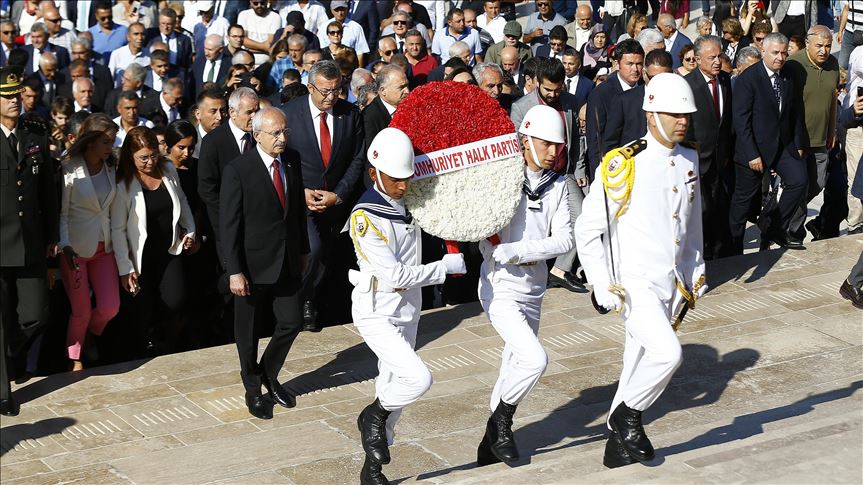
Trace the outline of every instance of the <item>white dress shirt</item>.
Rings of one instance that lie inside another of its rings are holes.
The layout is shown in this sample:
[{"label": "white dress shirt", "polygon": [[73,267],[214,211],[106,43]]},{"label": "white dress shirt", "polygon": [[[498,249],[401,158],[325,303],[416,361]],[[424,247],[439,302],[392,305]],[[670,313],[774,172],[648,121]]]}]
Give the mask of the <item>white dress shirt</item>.
[{"label": "white dress shirt", "polygon": [[[232,120],[229,119],[228,122],[230,130],[234,137],[236,143],[241,154],[243,151],[243,138],[246,133],[235,125]],[[254,139],[250,139],[250,143],[254,143]]]},{"label": "white dress shirt", "polygon": [[148,67],[150,63],[150,58],[141,51],[136,54],[132,53],[127,44],[111,53],[108,67],[114,79],[115,87],[120,87],[123,73],[128,66],[133,62],[137,63],[143,67]]},{"label": "white dress shirt", "polygon": [[[321,142],[320,125],[320,115],[321,111],[315,106],[310,96],[308,100],[312,118],[312,122],[315,132],[318,147],[320,147]],[[334,126],[332,109],[326,110],[327,115],[326,122],[330,134],[331,142],[331,146],[334,138]]]},{"label": "white dress shirt", "polygon": [[664,39],[665,49],[666,51],[671,52],[673,45],[675,40],[678,35],[678,31],[676,29],[675,32],[668,38]]},{"label": "white dress shirt", "polygon": [[495,43],[503,41],[504,37],[503,31],[504,27],[507,22],[503,16],[499,15],[489,21],[484,13],[477,17],[477,27],[481,28],[489,33],[493,39]]},{"label": "white dress shirt", "polygon": [[[128,132],[124,128],[120,116],[117,117],[112,120],[118,126],[118,130],[115,138],[114,147],[121,147]],[[145,126],[149,128],[153,128],[154,124],[149,120],[142,117],[138,117],[136,126]]]},{"label": "white dress shirt", "polygon": [[216,62],[214,63],[208,59],[205,63],[205,68],[203,74],[202,82],[207,82],[211,69],[213,72],[213,82],[218,82],[218,75],[222,61],[221,57],[214,61]]},{"label": "white dress shirt", "polygon": [[577,74],[576,75],[570,78],[565,78],[564,83],[564,88],[566,88],[566,82],[569,81],[570,83],[569,89],[567,91],[571,94],[575,94],[579,80],[580,80],[580,76],[581,75]]},{"label": "white dress shirt", "polygon": [[162,109],[168,118],[166,122],[170,123],[178,119],[179,115],[176,109],[171,107],[166,103],[162,94],[159,94],[159,101]]},{"label": "white dress shirt", "polygon": [[[721,118],[724,109],[723,104],[724,95],[721,84],[719,82],[718,78],[715,79],[716,84],[716,88],[718,93],[719,117]],[[712,90],[710,83],[712,79],[699,69],[707,84],[708,93],[711,99],[713,95]]]},{"label": "white dress shirt", "polygon": [[[356,21],[347,21],[342,24],[343,32],[342,44],[354,49],[357,54],[364,54],[369,52],[369,48],[366,40],[363,28]],[[333,20],[327,19],[318,26],[318,38],[322,49],[326,48],[330,43],[326,32],[326,26]]]},{"label": "white dress shirt", "polygon": [[164,42],[168,45],[169,53],[169,63],[175,65],[177,64],[178,47],[177,40],[177,34],[172,32],[169,36],[161,35],[160,36],[163,42]]},{"label": "white dress shirt", "polygon": [[256,148],[268,172],[270,181],[273,181],[274,169],[274,164],[279,162],[280,177],[282,182],[282,186],[285,191],[285,195],[287,195],[287,184],[283,162],[281,164],[280,156],[274,159],[273,157],[263,151],[260,145],[256,143]]}]

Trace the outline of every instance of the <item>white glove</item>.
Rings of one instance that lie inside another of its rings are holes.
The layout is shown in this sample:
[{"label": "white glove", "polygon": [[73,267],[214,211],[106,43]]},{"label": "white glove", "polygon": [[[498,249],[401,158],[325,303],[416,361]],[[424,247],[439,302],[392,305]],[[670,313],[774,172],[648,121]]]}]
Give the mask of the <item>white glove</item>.
[{"label": "white glove", "polygon": [[698,291],[696,297],[698,299],[700,299],[709,289],[708,285],[704,283]]},{"label": "white glove", "polygon": [[502,265],[511,264],[517,260],[518,257],[512,244],[504,243],[495,247],[492,256],[497,263]]},{"label": "white glove", "polygon": [[453,254],[445,254],[441,260],[445,266],[446,274],[465,274],[467,271],[463,253],[455,253]]},{"label": "white glove", "polygon": [[606,287],[598,286],[594,286],[593,290],[593,294],[597,304],[609,311],[618,311],[621,307],[621,298],[610,292]]}]

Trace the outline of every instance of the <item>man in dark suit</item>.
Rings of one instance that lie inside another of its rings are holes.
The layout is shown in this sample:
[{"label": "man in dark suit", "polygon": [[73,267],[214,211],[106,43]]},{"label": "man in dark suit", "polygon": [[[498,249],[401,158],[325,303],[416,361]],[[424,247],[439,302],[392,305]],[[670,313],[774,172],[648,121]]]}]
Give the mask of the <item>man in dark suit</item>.
[{"label": "man in dark suit", "polygon": [[[71,42],[71,57],[73,63],[78,60],[83,61],[83,66],[86,70],[86,76],[92,80],[95,86],[94,94],[92,103],[99,112],[103,109],[107,95],[114,88],[114,80],[109,68],[103,65],[93,62],[93,56],[91,48],[92,44],[88,38],[80,36]],[[72,63],[68,68],[69,75],[67,77],[70,84],[74,81]],[[71,93],[71,84],[68,89]]]},{"label": "man in dark suit", "polygon": [[693,91],[695,104],[698,110],[690,116],[690,123],[686,140],[698,143],[701,183],[704,238],[704,254],[705,260],[732,254],[728,226],[722,222],[727,220],[731,185],[729,180],[733,141],[732,130],[733,118],[731,81],[727,73],[721,71],[722,40],[714,35],[697,38],[694,44],[694,52],[698,68],[685,77]]},{"label": "man in dark suit", "polygon": [[732,197],[729,217],[731,238],[734,252],[741,255],[747,218],[753,199],[760,196],[764,174],[774,170],[780,175],[784,189],[778,204],[779,219],[766,234],[767,239],[788,249],[804,249],[802,241],[788,235],[788,225],[807,188],[808,176],[804,158],[805,127],[801,111],[802,103],[794,99],[793,81],[782,71],[787,55],[788,38],[779,33],[770,33],[763,40],[762,62],[752,65],[737,77],[732,101],[733,125],[736,133],[735,188]]},{"label": "man in dark suit", "polygon": [[351,205],[351,200],[356,194],[363,167],[364,140],[362,118],[356,106],[338,98],[342,82],[340,70],[334,61],[320,61],[311,66],[308,77],[309,95],[297,98],[282,107],[292,124],[288,145],[301,154],[303,179],[308,210],[308,228],[311,252],[309,269],[304,276],[302,295],[305,330],[318,331],[314,299],[324,271],[323,262],[329,260],[329,253],[347,218]]},{"label": "man in dark suit", "polygon": [[38,68],[39,58],[43,52],[52,52],[56,56],[58,68],[62,69],[71,63],[68,50],[64,47],[55,45],[48,42],[48,30],[41,22],[36,24],[31,28],[30,43],[22,47],[26,51],[28,57],[25,66],[25,75],[33,74]]},{"label": "man in dark suit", "polygon": [[[602,153],[621,147],[632,141],[643,137],[647,132],[647,124],[645,112],[641,109],[645,93],[645,85],[641,84],[623,93],[610,102],[605,126],[602,137]],[[649,52],[645,57],[643,76],[646,83],[660,73],[672,73],[672,63],[671,55],[663,50],[656,49]]]},{"label": "man in dark suit", "polygon": [[557,25],[551,29],[548,37],[549,39],[548,44],[538,46],[536,52],[535,57],[546,58],[552,58],[562,60],[564,51],[567,45],[568,37],[566,30],[563,26]]},{"label": "man in dark suit", "polygon": [[104,112],[113,118],[120,116],[116,109],[119,96],[123,91],[135,91],[140,101],[142,107],[152,99],[158,97],[159,93],[148,86],[144,85],[144,80],[146,76],[146,69],[136,63],[131,63],[123,73],[120,87],[109,92],[105,99]]},{"label": "man in dark suit", "polygon": [[251,134],[253,115],[259,110],[259,98],[251,88],[241,87],[234,91],[228,101],[229,118],[227,123],[223,123],[205,136],[201,148],[198,164],[198,194],[206,206],[207,214],[214,230],[219,261],[225,269],[225,255],[220,243],[219,221],[220,205],[219,196],[223,171],[228,162],[253,149],[254,145]]},{"label": "man in dark suit", "polygon": [[[566,48],[562,60],[565,75],[564,82],[564,90],[570,94],[574,95],[576,99],[576,103],[579,109],[586,103],[589,95],[595,86],[594,82],[586,76],[580,75],[580,71],[582,66],[582,54],[571,48]],[[522,87],[524,82],[522,77]]]},{"label": "man in dark suit", "polygon": [[191,69],[191,76],[192,78],[188,84],[192,90],[190,94],[192,99],[202,92],[203,84],[207,82],[214,82],[219,85],[223,84],[231,65],[231,59],[225,55],[224,43],[222,37],[215,34],[211,34],[206,37],[204,41],[203,56],[199,56],[195,61]]},{"label": "man in dark suit", "polygon": [[158,24],[158,28],[151,28],[147,30],[148,44],[143,54],[149,55],[152,44],[156,42],[162,42],[169,46],[169,57],[171,64],[186,70],[191,64],[193,51],[190,39],[186,36],[175,31],[175,27],[178,20],[175,11],[169,8],[165,8],[159,11]]},{"label": "man in dark suit", "polygon": [[[286,147],[287,119],[282,111],[268,106],[254,115],[253,132],[257,145],[225,166],[220,193],[220,223],[230,289],[235,296],[234,331],[248,410],[252,415],[261,419],[272,419],[272,409],[262,397],[261,388],[262,383],[273,401],[287,408],[296,406],[296,399],[278,383],[278,374],[301,327],[301,318],[297,295],[308,259],[309,248],[306,224],[304,191],[300,169],[299,154]],[[257,357],[258,341],[255,330],[255,322],[260,320],[258,313],[268,313],[271,309],[276,318],[274,332],[259,362]]]},{"label": "man in dark suit", "polygon": [[375,2],[361,1],[355,1],[350,5],[353,11],[349,11],[347,19],[358,23],[362,27],[366,38],[367,44],[370,47],[376,46],[380,32],[380,18],[376,7]]},{"label": "man in dark suit", "polygon": [[146,71],[144,85],[149,87],[156,91],[160,92],[164,91],[165,83],[172,78],[178,78],[182,83],[184,87],[184,94],[188,94],[188,83],[186,77],[186,71],[170,64],[169,61],[169,54],[163,50],[157,50],[150,53],[150,64]]},{"label": "man in dark suit", "polygon": [[185,114],[182,105],[184,90],[183,81],[179,78],[171,78],[166,81],[163,87],[162,92],[141,103],[141,116],[153,122],[156,126],[165,127],[175,120],[184,118]]},{"label": "man in dark suit", "polygon": [[[378,86],[378,95],[362,112],[362,117],[365,139],[365,146],[369,146],[371,142],[378,133],[388,126],[398,105],[409,94],[408,80],[403,70],[395,65],[386,65],[379,72],[376,78]],[[364,182],[366,188],[372,185],[366,169],[364,172]],[[364,167],[368,168],[368,160]]]},{"label": "man in dark suit", "polygon": [[23,71],[19,66],[0,67],[0,128],[2,132],[0,155],[0,171],[2,178],[0,185],[0,300],[0,414],[11,416],[17,415],[20,409],[11,392],[9,366],[12,360],[26,353],[30,344],[48,320],[48,305],[46,256],[54,256],[58,253],[59,225],[59,206],[49,145],[48,129],[46,124],[19,119],[21,108],[20,94]]},{"label": "man in dark suit", "polygon": [[588,97],[585,129],[588,152],[587,157],[588,166],[587,177],[592,180],[604,154],[602,142],[602,131],[606,125],[609,107],[613,101],[627,91],[635,87],[642,82],[644,51],[640,44],[632,39],[626,39],[617,45],[613,53],[614,59],[619,63],[619,70],[608,76],[607,80],[595,88]]},{"label": "man in dark suit", "polygon": [[685,45],[692,44],[691,40],[686,36],[682,32],[678,31],[676,21],[672,15],[668,14],[661,14],[657,21],[657,26],[665,39],[666,49],[671,55],[674,63],[673,69],[681,68],[682,62],[679,55]]}]

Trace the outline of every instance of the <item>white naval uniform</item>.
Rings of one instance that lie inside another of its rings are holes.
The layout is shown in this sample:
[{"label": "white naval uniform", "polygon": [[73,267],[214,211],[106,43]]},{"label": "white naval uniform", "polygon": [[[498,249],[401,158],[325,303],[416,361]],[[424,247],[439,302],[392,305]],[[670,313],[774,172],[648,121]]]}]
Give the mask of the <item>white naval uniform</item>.
[{"label": "white naval uniform", "polygon": [[379,375],[376,379],[376,395],[382,407],[391,412],[387,421],[386,431],[389,444],[393,443],[395,425],[403,407],[416,401],[428,390],[432,383],[432,374],[414,350],[422,302],[421,287],[443,283],[446,275],[444,263],[439,261],[423,265],[421,261],[421,244],[420,231],[406,211],[403,201],[393,199],[378,191],[376,184],[359,199],[346,226],[353,240],[360,270],[351,272],[349,276],[354,288],[352,292],[352,317],[357,330],[378,358]]},{"label": "white naval uniform", "polygon": [[567,253],[573,245],[567,187],[563,176],[554,177],[551,171],[534,172],[525,166],[526,181],[533,191],[554,179],[541,194],[538,201],[531,201],[526,193],[522,194],[521,200],[510,223],[498,233],[501,245],[510,245],[518,257],[513,264],[500,265],[492,258],[488,243],[482,242],[484,260],[481,267],[479,286],[479,299],[494,328],[504,340],[500,373],[490,398],[490,409],[494,411],[501,400],[508,404],[516,405],[526,396],[538,381],[547,366],[547,356],[537,337],[542,301],[547,285],[548,270],[545,261]]},{"label": "white naval uniform", "polygon": [[612,412],[622,400],[630,408],[643,411],[658,399],[682,360],[680,343],[671,326],[671,303],[676,296],[678,279],[689,290],[704,273],[701,198],[698,159],[696,150],[679,145],[669,150],[648,133],[644,136],[648,146],[634,157],[634,174],[630,203],[624,213],[615,219],[621,204],[605,196],[600,166],[575,227],[577,249],[588,280],[595,287],[607,287],[612,280],[606,242],[600,237],[608,232],[606,214],[603,205],[607,202],[613,245],[613,254],[617,279],[627,292],[623,313],[626,332],[622,372],[619,385],[611,406]]}]

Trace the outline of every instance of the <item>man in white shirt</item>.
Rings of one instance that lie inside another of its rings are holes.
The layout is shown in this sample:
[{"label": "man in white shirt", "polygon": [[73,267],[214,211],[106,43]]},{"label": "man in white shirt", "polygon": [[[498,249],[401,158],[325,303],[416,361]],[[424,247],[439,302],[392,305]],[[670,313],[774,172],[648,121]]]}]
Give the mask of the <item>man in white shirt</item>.
[{"label": "man in white shirt", "polygon": [[94,86],[93,81],[88,78],[78,78],[73,82],[72,91],[74,102],[74,112],[82,111],[93,112],[92,104],[91,104],[94,91]]},{"label": "man in white shirt", "polygon": [[198,96],[195,108],[195,119],[197,123],[198,139],[193,155],[195,158],[199,158],[203,137],[222,124],[222,112],[226,106],[226,101],[217,90],[209,90],[202,93]]},{"label": "man in white shirt", "polygon": [[145,28],[143,24],[139,23],[135,23],[128,26],[127,37],[128,44],[112,52],[108,66],[114,79],[115,86],[119,87],[125,70],[133,61],[143,67],[147,67],[150,63],[149,56],[143,54],[143,50],[145,43]]},{"label": "man in white shirt", "polygon": [[569,93],[574,95],[576,92],[578,83],[580,79],[579,71],[581,67],[581,59],[578,53],[571,48],[567,48],[564,52],[562,60],[565,74],[564,83],[564,90]]},{"label": "man in white shirt", "polygon": [[0,49],[3,49],[0,53],[0,59],[2,59],[4,64],[8,58],[10,51],[15,47],[14,40],[17,34],[17,26],[9,20],[0,21]]},{"label": "man in white shirt", "polygon": [[593,26],[593,22],[592,17],[593,13],[589,4],[581,4],[576,11],[575,20],[565,26],[571,46],[578,51],[589,40],[590,32]]},{"label": "man in white shirt", "polygon": [[[347,20],[347,13],[348,1],[334,0],[330,5],[334,20],[342,23],[343,31],[342,44],[354,49],[357,55],[359,61],[359,65],[365,65],[366,56],[370,51],[363,28],[356,22],[352,20]],[[325,49],[330,43],[327,35],[326,28],[330,21],[328,20],[319,25],[318,38],[320,42],[321,49]]]},{"label": "man in white shirt", "polygon": [[324,6],[316,0],[287,0],[284,5],[279,11],[279,14],[282,19],[283,24],[287,24],[287,16],[289,12],[296,11],[302,13],[305,23],[305,29],[317,35],[319,26],[327,21],[328,17]]},{"label": "man in white shirt", "polygon": [[491,36],[495,44],[504,40],[503,30],[506,23],[506,19],[500,15],[500,1],[496,0],[486,0],[483,5],[485,13],[477,18],[477,27],[486,30]]},{"label": "man in white shirt", "polygon": [[270,47],[273,40],[274,33],[282,27],[282,19],[277,13],[269,8],[269,0],[250,0],[250,8],[239,13],[237,23],[244,28],[246,36],[242,46],[254,54],[256,67],[268,61]]},{"label": "man in white shirt", "polygon": [[116,136],[114,146],[119,148],[123,144],[125,137],[129,130],[137,126],[145,126],[152,129],[155,125],[150,121],[138,115],[140,101],[136,93],[132,91],[125,91],[118,97],[117,111],[121,114],[112,121],[119,126]]},{"label": "man in white shirt", "polygon": [[434,37],[432,44],[432,53],[440,56],[442,65],[450,58],[449,49],[456,42],[464,42],[468,47],[470,51],[470,57],[476,62],[481,62],[481,55],[483,51],[478,33],[465,25],[464,16],[464,12],[459,9],[451,9],[447,15],[447,26],[442,32],[438,32]]}]

